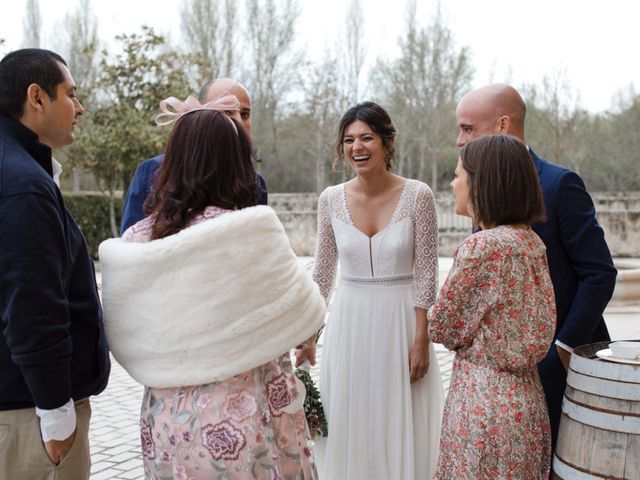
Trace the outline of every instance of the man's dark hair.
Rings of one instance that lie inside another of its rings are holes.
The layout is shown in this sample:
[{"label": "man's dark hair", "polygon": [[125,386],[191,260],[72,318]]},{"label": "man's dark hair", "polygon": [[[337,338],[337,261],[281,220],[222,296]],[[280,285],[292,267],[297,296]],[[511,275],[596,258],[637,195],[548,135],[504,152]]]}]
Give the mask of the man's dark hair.
[{"label": "man's dark hair", "polygon": [[150,195],[145,202],[145,211],[155,216],[151,239],[158,239],[176,233],[185,227],[208,206],[216,206],[224,209],[235,210],[256,205],[257,176],[251,161],[251,140],[243,127],[224,113],[211,110],[202,110],[186,114],[177,120],[170,135],[165,152],[165,158],[161,165]]},{"label": "man's dark hair", "polygon": [[390,117],[386,111],[379,105],[373,102],[367,101],[356,105],[347,110],[340,121],[336,143],[336,151],[341,159],[344,154],[344,147],[343,142],[346,128],[353,123],[358,120],[368,124],[375,133],[381,136],[383,145],[386,153],[385,159],[386,169],[390,171],[392,164],[393,157],[395,150],[395,142],[396,130]]},{"label": "man's dark hair", "polygon": [[529,225],[545,219],[545,208],[539,180],[533,161],[525,144],[514,137],[507,135],[492,135],[476,139],[466,144],[460,151],[462,166],[468,175],[469,187],[469,197],[474,223],[489,228],[504,225],[523,223]]},{"label": "man's dark hair", "polygon": [[64,81],[64,76],[59,64],[67,65],[64,59],[59,55],[49,50],[33,48],[28,48],[14,51],[6,55],[0,62],[0,113],[17,119],[22,116],[26,99],[28,87],[32,84],[37,84],[44,90],[51,99],[56,99],[56,86]]}]

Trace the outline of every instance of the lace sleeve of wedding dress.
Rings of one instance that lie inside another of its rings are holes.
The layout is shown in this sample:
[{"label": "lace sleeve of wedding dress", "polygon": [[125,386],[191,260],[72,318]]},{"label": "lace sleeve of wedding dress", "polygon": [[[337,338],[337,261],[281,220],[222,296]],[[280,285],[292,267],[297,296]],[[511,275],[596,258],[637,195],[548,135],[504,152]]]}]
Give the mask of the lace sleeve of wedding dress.
[{"label": "lace sleeve of wedding dress", "polygon": [[317,283],[326,302],[328,303],[335,278],[338,256],[336,243],[331,221],[329,203],[329,198],[331,190],[328,187],[320,196],[318,203],[318,218],[317,223],[318,227],[317,238],[313,275],[313,280]]},{"label": "lace sleeve of wedding dress", "polygon": [[414,213],[414,229],[415,233],[414,248],[414,262],[415,306],[426,309],[435,302],[438,279],[438,226],[436,208],[433,193],[428,185],[420,183],[416,191]]}]

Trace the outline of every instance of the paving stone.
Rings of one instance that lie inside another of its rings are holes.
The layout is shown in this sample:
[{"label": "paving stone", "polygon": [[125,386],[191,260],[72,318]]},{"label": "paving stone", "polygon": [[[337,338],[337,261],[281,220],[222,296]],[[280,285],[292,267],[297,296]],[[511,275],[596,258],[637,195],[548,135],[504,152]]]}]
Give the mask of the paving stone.
[{"label": "paving stone", "polygon": [[133,458],[138,458],[140,454],[141,453],[128,450],[126,451],[115,455],[111,457],[110,457],[109,461],[120,464],[125,462]]},{"label": "paving stone", "polygon": [[144,471],[143,467],[138,467],[127,472],[123,472],[119,474],[116,478],[119,480],[141,479],[144,478]]},{"label": "paving stone", "polygon": [[131,447],[127,444],[123,444],[123,445],[109,449],[109,454],[113,456],[114,456],[131,451]]},{"label": "paving stone", "polygon": [[96,463],[97,463],[101,462],[110,458],[110,455],[106,455],[101,453],[96,453],[92,451],[91,453],[91,457],[92,465]]},{"label": "paving stone", "polygon": [[114,466],[115,469],[126,471],[130,471],[131,470],[142,466],[142,459],[140,458],[137,458],[133,459],[129,459],[120,463],[116,463]]},{"label": "paving stone", "polygon": [[91,474],[90,480],[101,480],[114,479],[119,472],[116,470],[110,469],[112,470],[105,470],[95,474]]},{"label": "paving stone", "polygon": [[101,472],[107,470],[112,470],[115,464],[116,463],[105,460],[97,462],[93,462],[93,460],[92,459],[92,464],[91,471],[93,475],[94,471],[96,473]]}]

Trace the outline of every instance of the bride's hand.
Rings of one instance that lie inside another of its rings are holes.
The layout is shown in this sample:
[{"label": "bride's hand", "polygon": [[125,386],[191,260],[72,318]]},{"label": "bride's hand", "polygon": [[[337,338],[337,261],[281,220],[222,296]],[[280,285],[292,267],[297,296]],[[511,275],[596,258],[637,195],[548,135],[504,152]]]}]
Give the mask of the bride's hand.
[{"label": "bride's hand", "polygon": [[308,360],[311,365],[315,365],[316,361],[316,335],[314,335],[303,343],[297,346],[294,352],[296,358],[295,367],[299,367],[304,361]]},{"label": "bride's hand", "polygon": [[409,352],[409,358],[410,380],[413,383],[422,378],[428,371],[430,359],[429,358],[429,354],[428,341],[421,338],[416,338]]},{"label": "bride's hand", "polygon": [[296,348],[294,352],[296,358],[295,365],[296,369],[298,367],[307,360],[308,360],[311,365],[315,365],[316,361],[315,359],[316,355],[316,349],[315,344],[314,346],[302,348]]}]

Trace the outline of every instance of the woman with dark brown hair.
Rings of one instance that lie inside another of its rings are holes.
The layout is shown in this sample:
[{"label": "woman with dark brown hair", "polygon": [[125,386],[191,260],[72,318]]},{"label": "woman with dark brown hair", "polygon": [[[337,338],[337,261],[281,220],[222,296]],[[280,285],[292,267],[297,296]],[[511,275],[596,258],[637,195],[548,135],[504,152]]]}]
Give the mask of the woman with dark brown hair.
[{"label": "woman with dark brown hair", "polygon": [[303,408],[304,390],[294,376],[288,351],[313,336],[322,325],[325,308],[317,287],[298,263],[282,227],[271,207],[256,206],[256,174],[252,167],[250,138],[237,120],[237,98],[229,96],[203,105],[191,97],[185,103],[171,98],[162,106],[173,125],[162,166],[149,201],[151,215],[128,229],[121,239],[106,240],[100,247],[106,332],[114,357],[145,389],[141,414],[141,442],[146,478],[249,478],[256,479],[289,478],[317,479],[309,444],[310,439]]},{"label": "woman with dark brown hair", "polygon": [[429,334],[433,340],[456,352],[450,388],[445,407],[439,455],[435,478],[547,480],[549,474],[551,445],[550,428],[545,400],[536,365],[544,357],[553,338],[556,318],[554,293],[549,274],[544,243],[530,228],[533,223],[544,219],[543,197],[534,165],[525,145],[514,137],[496,134],[468,142],[461,151],[452,186],[456,201],[456,213],[471,217],[481,230],[467,238],[457,249],[452,268],[434,306],[428,310]]},{"label": "woman with dark brown hair", "polygon": [[257,205],[257,186],[256,173],[251,162],[251,143],[247,131],[224,113],[210,110],[194,111],[177,125],[167,143],[165,157],[151,192],[145,204],[145,210],[152,212],[153,222],[151,239],[161,238],[178,232],[210,206],[214,206],[221,210],[236,210]]},{"label": "woman with dark brown hair", "polygon": [[[328,303],[331,294],[339,260],[341,275],[325,330],[320,379],[320,390],[328,424],[328,431],[324,459],[320,464],[321,479],[410,480],[431,478],[435,465],[443,401],[442,384],[434,348],[427,335],[426,310],[435,301],[438,273],[438,228],[434,196],[428,185],[417,180],[403,178],[393,173],[392,168],[396,130],[387,112],[374,102],[364,102],[349,109],[341,119],[336,143],[339,156],[346,160],[355,173],[355,179],[330,187],[320,195],[318,210],[318,238],[313,276]],[[306,353],[298,351],[299,362]]]}]

